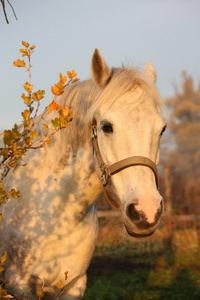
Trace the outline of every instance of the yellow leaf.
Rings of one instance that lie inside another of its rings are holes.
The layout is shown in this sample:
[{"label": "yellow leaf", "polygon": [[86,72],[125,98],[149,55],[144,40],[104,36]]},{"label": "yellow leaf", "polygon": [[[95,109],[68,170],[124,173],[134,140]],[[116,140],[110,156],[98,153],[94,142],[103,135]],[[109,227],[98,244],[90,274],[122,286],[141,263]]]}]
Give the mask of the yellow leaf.
[{"label": "yellow leaf", "polygon": [[17,60],[13,62],[13,66],[20,67],[26,67],[26,64],[24,60],[17,59]]},{"label": "yellow leaf", "polygon": [[71,83],[74,83],[80,80],[78,78],[74,78],[76,79],[73,79]]},{"label": "yellow leaf", "polygon": [[48,113],[52,112],[54,110],[58,110],[60,108],[59,104],[58,104],[53,100],[49,107]]},{"label": "yellow leaf", "polygon": [[12,191],[9,191],[11,192],[7,192],[9,193],[7,194],[9,198],[12,194]]},{"label": "yellow leaf", "polygon": [[77,74],[73,69],[71,72],[72,78],[74,78],[78,75]]},{"label": "yellow leaf", "polygon": [[60,83],[63,83],[63,86],[67,80],[67,77],[62,75],[63,74],[59,73],[60,81]]},{"label": "yellow leaf", "polygon": [[22,45],[26,47],[27,49],[29,47],[29,43],[27,43],[24,41],[22,41]]},{"label": "yellow leaf", "polygon": [[62,289],[64,286],[63,282],[61,280],[59,281],[58,282],[56,285],[59,289]]},{"label": "yellow leaf", "polygon": [[25,101],[23,102],[27,105],[31,105],[31,97],[29,97],[25,96],[24,92],[21,96],[21,98]]},{"label": "yellow leaf", "polygon": [[20,49],[19,51],[24,54],[21,56],[25,57],[23,56],[29,56],[28,51],[27,49]]},{"label": "yellow leaf", "polygon": [[0,272],[3,272],[4,270],[4,268],[0,266]]},{"label": "yellow leaf", "polygon": [[72,76],[70,71],[67,71],[67,75],[71,80]]},{"label": "yellow leaf", "polygon": [[24,101],[25,104],[27,105],[31,105],[31,98],[30,97],[26,97]]},{"label": "yellow leaf", "polygon": [[51,139],[49,138],[47,138],[46,141],[49,146],[51,143]]},{"label": "yellow leaf", "polygon": [[[0,287],[0,293],[1,299],[2,299],[6,298],[4,299],[8,298],[7,295],[8,297],[7,292],[8,291],[1,286],[4,284],[1,284]],[[11,297],[12,299],[12,296]]]},{"label": "yellow leaf", "polygon": [[28,93],[32,91],[33,87],[33,85],[32,85],[27,82],[24,84],[24,88]]},{"label": "yellow leaf", "polygon": [[42,124],[44,128],[44,129],[49,130],[49,128],[47,124],[43,123]]},{"label": "yellow leaf", "polygon": [[35,101],[39,101],[44,98],[45,91],[43,90],[39,90],[35,92],[32,94],[32,99]]},{"label": "yellow leaf", "polygon": [[76,77],[77,76],[77,72],[76,74],[74,70],[70,71],[72,72],[68,71],[67,72],[67,76],[71,79]]},{"label": "yellow leaf", "polygon": [[62,94],[63,93],[63,89],[65,86],[66,80],[67,82],[67,77],[62,75],[60,72],[59,75],[60,79],[58,83],[51,87],[51,90],[53,94],[57,96]]},{"label": "yellow leaf", "polygon": [[63,93],[62,89],[64,88],[64,84],[60,81],[59,83],[54,85],[54,88],[52,85],[51,90],[51,92],[56,96],[61,95]]},{"label": "yellow leaf", "polygon": [[34,45],[30,47],[30,51],[31,50],[35,49],[36,46]]},{"label": "yellow leaf", "polygon": [[62,113],[61,114],[66,117],[67,116],[69,115],[70,111],[69,107],[68,106],[64,107],[66,108],[60,107],[60,109]]},{"label": "yellow leaf", "polygon": [[37,134],[36,129],[34,129],[31,133],[31,135],[33,139],[37,137],[38,136],[38,132]]},{"label": "yellow leaf", "polygon": [[20,195],[20,191],[16,191],[15,189],[11,189],[11,190],[8,194],[9,198],[11,195],[14,199],[18,199]]},{"label": "yellow leaf", "polygon": [[37,295],[39,298],[43,298],[44,296],[44,291],[42,290],[37,290]]},{"label": "yellow leaf", "polygon": [[65,274],[65,280],[69,279],[68,278],[68,271],[66,271]]},{"label": "yellow leaf", "polygon": [[0,222],[3,220],[2,215],[1,213],[0,216]]},{"label": "yellow leaf", "polygon": [[55,84],[54,88],[52,85],[51,90],[51,91],[55,96],[59,95],[59,91],[60,92],[57,86]]},{"label": "yellow leaf", "polygon": [[28,110],[23,110],[25,111],[20,114],[24,117],[22,118],[26,118],[25,119],[29,118],[30,114],[30,111]]},{"label": "yellow leaf", "polygon": [[6,262],[8,255],[7,257],[7,252],[4,252],[4,254],[1,260],[1,264],[4,264]]}]

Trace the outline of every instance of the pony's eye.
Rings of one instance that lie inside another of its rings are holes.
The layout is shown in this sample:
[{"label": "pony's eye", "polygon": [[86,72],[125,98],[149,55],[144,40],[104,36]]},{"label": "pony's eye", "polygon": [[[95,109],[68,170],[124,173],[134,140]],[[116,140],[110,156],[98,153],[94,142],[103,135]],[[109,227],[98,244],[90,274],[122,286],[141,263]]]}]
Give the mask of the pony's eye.
[{"label": "pony's eye", "polygon": [[103,132],[106,133],[112,133],[113,132],[113,128],[111,124],[109,123],[107,123],[103,125],[102,128]]},{"label": "pony's eye", "polygon": [[166,125],[165,125],[162,130],[160,134],[160,138],[162,136],[165,131],[167,127]]}]

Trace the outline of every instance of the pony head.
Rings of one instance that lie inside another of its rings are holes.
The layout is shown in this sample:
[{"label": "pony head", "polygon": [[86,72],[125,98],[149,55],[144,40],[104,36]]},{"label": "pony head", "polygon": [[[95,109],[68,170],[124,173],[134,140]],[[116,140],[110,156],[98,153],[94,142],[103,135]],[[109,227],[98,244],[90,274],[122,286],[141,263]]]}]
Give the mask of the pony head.
[{"label": "pony head", "polygon": [[[156,73],[154,68],[151,63],[147,64],[142,73],[134,69],[118,68],[120,69],[110,69],[107,65],[100,52],[96,49],[93,55],[91,66],[92,77],[98,88],[98,93],[90,112],[95,123],[96,137],[98,148],[94,155],[95,161],[95,166],[99,177],[103,176],[101,173],[102,163],[98,163],[101,159],[106,168],[131,157],[142,157],[154,165],[158,164],[159,160],[159,142],[166,125],[161,111],[162,101],[158,92],[155,87]],[[153,234],[160,221],[164,206],[163,197],[158,193],[154,168],[149,167],[148,163],[144,164],[138,163],[121,169],[112,176],[104,183],[107,196],[121,212],[124,225],[127,231],[131,236],[140,237],[144,237]]]}]

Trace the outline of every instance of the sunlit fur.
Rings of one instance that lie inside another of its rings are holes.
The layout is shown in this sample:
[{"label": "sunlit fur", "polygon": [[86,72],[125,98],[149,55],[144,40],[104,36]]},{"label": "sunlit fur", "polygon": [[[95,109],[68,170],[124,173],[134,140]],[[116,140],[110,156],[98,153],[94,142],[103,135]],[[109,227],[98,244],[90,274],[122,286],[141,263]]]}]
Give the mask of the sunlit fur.
[{"label": "sunlit fur", "polygon": [[[28,151],[18,167],[8,174],[5,183],[7,189],[15,188],[20,190],[21,195],[19,200],[10,199],[6,205],[1,206],[3,217],[1,224],[1,256],[5,250],[9,253],[5,267],[4,276],[9,294],[20,294],[25,292],[31,287],[31,292],[24,294],[28,297],[35,297],[37,289],[40,289],[44,282],[45,299],[56,299],[59,291],[56,285],[60,279],[67,285],[66,292],[62,295],[62,299],[69,300],[77,300],[82,298],[86,285],[86,272],[92,256],[98,232],[98,225],[95,206],[95,201],[102,189],[99,169],[93,153],[91,140],[92,136],[91,124],[94,117],[97,121],[99,137],[99,146],[105,161],[111,162],[122,155],[145,155],[155,161],[158,155],[159,139],[159,134],[164,123],[161,112],[162,101],[154,85],[155,77],[155,71],[150,64],[143,73],[135,69],[118,68],[110,70],[97,49],[93,58],[92,69],[93,79],[74,84],[66,88],[62,96],[56,100],[62,106],[69,106],[74,116],[73,121],[65,128],[56,133],[52,139],[52,143],[41,149]],[[119,198],[121,202],[121,218],[131,235],[137,234],[141,236],[151,234],[158,224],[160,217],[154,220],[161,198],[156,188],[155,179],[151,170],[146,167],[137,166],[123,171],[113,176],[112,182],[108,188],[110,193]],[[119,129],[119,133],[115,131],[112,138],[104,136],[101,129],[101,120],[105,115],[114,122],[114,126]],[[139,211],[128,217],[133,211],[128,206],[136,195],[141,211],[141,216],[145,216],[141,227],[135,223],[134,217]],[[148,115],[140,120],[135,131],[133,122],[136,113],[134,107],[142,114],[148,106],[154,117],[152,122],[148,124]],[[45,122],[51,127],[50,120],[56,116],[57,112],[53,112],[43,118],[36,129],[40,132],[39,138],[43,136],[44,130],[41,123]],[[143,124],[145,129],[143,136],[136,137],[136,131],[140,132]],[[145,227],[148,220],[156,225],[150,229]],[[145,144],[141,151],[139,142]],[[68,270],[68,278],[65,282],[65,274]],[[152,213],[145,212],[146,207]],[[154,123],[158,125],[154,131]],[[108,141],[114,137],[113,143]],[[100,66],[101,74],[97,72]],[[150,132],[146,129],[153,128]],[[136,139],[134,144],[133,135]]]}]

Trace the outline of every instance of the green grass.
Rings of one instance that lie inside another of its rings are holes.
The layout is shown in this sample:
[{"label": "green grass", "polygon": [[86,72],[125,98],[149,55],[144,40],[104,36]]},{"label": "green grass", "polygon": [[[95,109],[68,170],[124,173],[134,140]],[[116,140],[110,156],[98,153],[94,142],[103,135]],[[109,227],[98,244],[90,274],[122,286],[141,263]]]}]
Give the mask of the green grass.
[{"label": "green grass", "polygon": [[88,272],[88,285],[83,300],[151,300],[200,300],[200,253],[199,249],[187,251],[180,250],[168,251],[165,249],[151,252],[151,251],[136,253],[130,252],[130,249],[123,249],[123,253],[120,249],[113,249],[108,247],[103,249],[97,249]]}]

